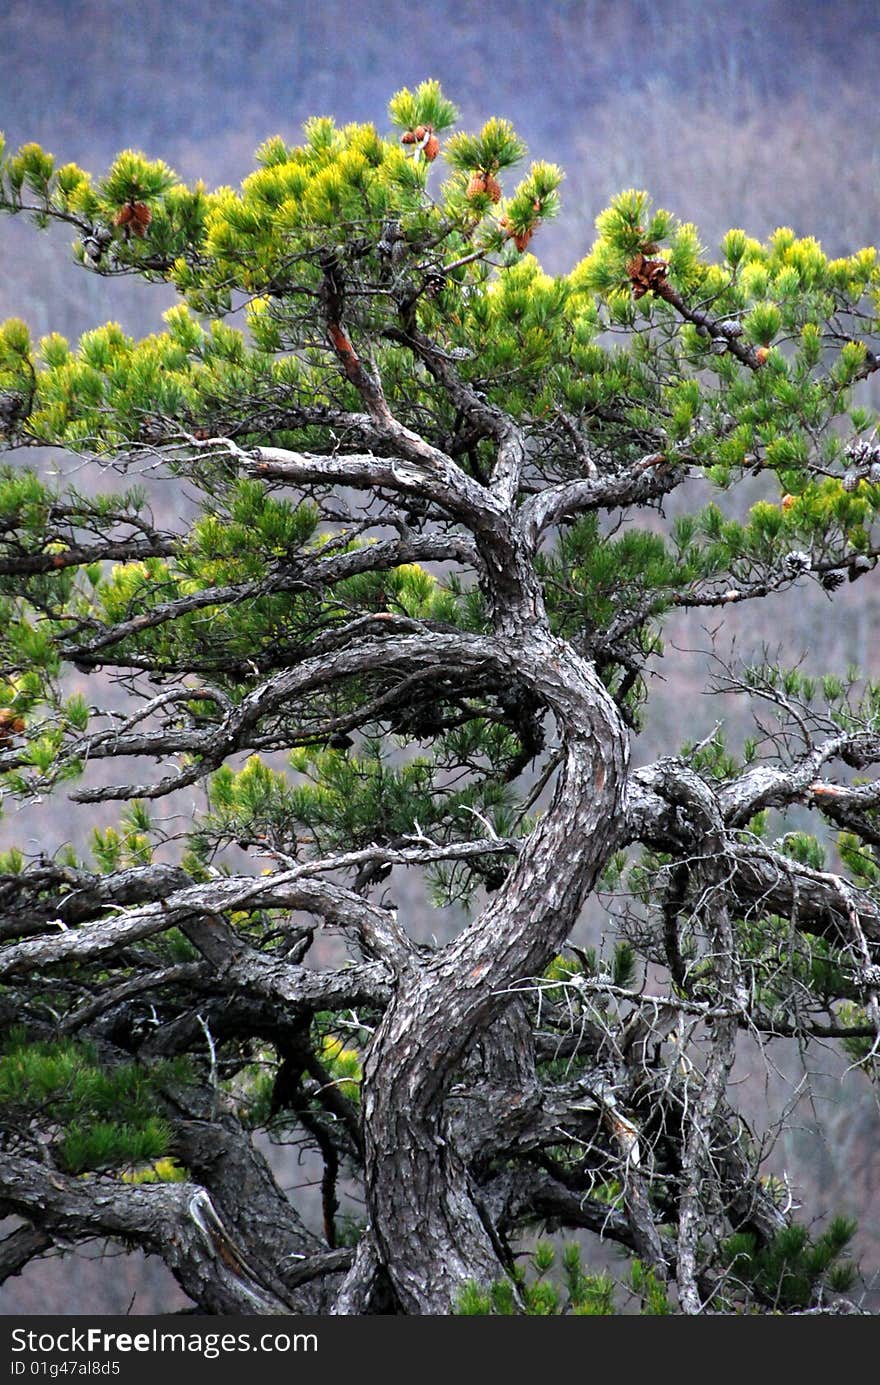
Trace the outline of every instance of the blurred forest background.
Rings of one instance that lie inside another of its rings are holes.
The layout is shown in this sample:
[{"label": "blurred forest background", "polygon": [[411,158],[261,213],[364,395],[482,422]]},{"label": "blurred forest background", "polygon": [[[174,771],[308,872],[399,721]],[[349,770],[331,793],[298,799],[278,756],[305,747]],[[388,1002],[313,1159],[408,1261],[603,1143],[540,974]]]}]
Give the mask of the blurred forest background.
[{"label": "blurred forest background", "polygon": [[[0,125],[12,146],[31,139],[98,174],[124,146],[163,158],[187,179],[235,185],[252,169],[252,151],[270,134],[292,139],[311,114],[385,124],[387,100],[396,89],[435,75],[461,110],[463,126],[479,126],[491,114],[511,118],[532,153],[566,168],[563,216],[536,236],[533,249],[551,272],[565,272],[589,250],[595,217],[617,190],[634,185],[697,227],[711,254],[730,225],[762,238],[780,224],[819,238],[832,256],[877,242],[880,174],[880,102],[876,99],[880,22],[877,0],[742,0],[735,6],[711,0],[574,0],[536,5],[528,0],[437,0],[419,7],[410,0],[254,0],[4,0],[0,7]],[[859,1218],[858,1246],[872,1307],[880,1306],[880,1114],[866,1079],[830,1052],[804,1061],[793,1046],[781,1043],[763,1052],[743,1050],[737,1098],[752,1121],[789,1106],[785,1125],[768,1154],[767,1169],[789,1179],[796,1203]],[[161,289],[88,275],[72,264],[63,230],[41,235],[22,223],[0,223],[0,317],[22,316],[37,335],[54,329],[71,336],[112,317],[137,336],[157,329],[171,297]],[[807,584],[787,597],[784,631],[775,605],[727,614],[716,652],[748,659],[766,645],[814,671],[844,670],[849,664],[880,677],[880,570],[833,600]],[[101,1260],[97,1248],[30,1267],[0,1290],[0,1314],[171,1312],[186,1302],[162,1266],[134,1256]],[[692,623],[670,626],[635,763],[671,752],[725,718],[733,741],[749,730],[744,709],[704,694],[713,630]],[[71,827],[70,805],[62,797],[22,816],[11,813],[0,828],[6,841],[52,850],[67,838],[84,847],[91,822]],[[282,1149],[272,1157],[286,1187],[314,1179],[314,1167]],[[437,924],[410,919],[416,933]],[[405,915],[419,906],[401,895]]]}]

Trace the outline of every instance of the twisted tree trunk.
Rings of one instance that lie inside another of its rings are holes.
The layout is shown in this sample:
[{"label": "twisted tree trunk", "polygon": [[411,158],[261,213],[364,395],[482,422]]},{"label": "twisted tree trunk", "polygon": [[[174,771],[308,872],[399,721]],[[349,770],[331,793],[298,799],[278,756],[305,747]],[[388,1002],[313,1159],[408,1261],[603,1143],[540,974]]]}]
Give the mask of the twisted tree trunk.
[{"label": "twisted tree trunk", "polygon": [[371,1226],[378,1253],[405,1312],[449,1314],[465,1281],[488,1282],[502,1274],[499,1249],[470,1184],[465,1164],[452,1139],[444,1103],[449,1088],[477,1035],[485,1033],[510,1002],[517,984],[542,972],[550,958],[560,949],[612,848],[626,782],[629,743],[619,713],[590,665],[545,631],[533,630],[510,649],[514,674],[541,697],[554,712],[563,738],[564,762],[552,803],[536,828],[506,884],[483,913],[421,971],[403,974],[371,1047],[364,1078],[366,1170]]}]

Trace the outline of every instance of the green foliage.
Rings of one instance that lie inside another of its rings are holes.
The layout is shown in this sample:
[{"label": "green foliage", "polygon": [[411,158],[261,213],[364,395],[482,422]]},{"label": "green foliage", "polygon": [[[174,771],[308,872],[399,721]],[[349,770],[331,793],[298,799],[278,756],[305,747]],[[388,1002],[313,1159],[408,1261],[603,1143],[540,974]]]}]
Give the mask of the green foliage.
[{"label": "green foliage", "polygon": [[614,1282],[605,1274],[591,1274],[583,1270],[579,1247],[574,1242],[564,1246],[560,1281],[550,1277],[557,1264],[556,1252],[551,1242],[539,1242],[527,1260],[531,1273],[518,1267],[511,1278],[497,1281],[487,1291],[472,1283],[465,1285],[459,1297],[455,1313],[463,1316],[512,1315],[541,1316],[564,1315],[605,1316],[614,1314]]},{"label": "green foliage", "polygon": [[612,963],[612,978],[614,985],[624,989],[634,983],[637,962],[635,949],[629,941],[621,940],[615,947]]},{"label": "green foliage", "polygon": [[737,757],[729,753],[723,734],[719,729],[708,740],[695,747],[686,742],[682,749],[683,758],[698,772],[705,776],[718,780],[724,780],[732,778],[740,767]]},{"label": "green foliage", "polygon": [[[302,349],[302,308],[318,289],[329,248],[343,276],[372,289],[347,303],[351,334],[372,339],[388,400],[404,421],[421,426],[435,414],[439,439],[454,420],[403,349],[386,339],[385,263],[376,248],[391,221],[398,228],[406,264],[437,268],[443,287],[413,299],[418,326],[462,355],[460,375],[532,429],[552,428],[561,408],[577,428],[588,424],[593,449],[622,463],[637,459],[639,430],[652,430],[659,449],[681,447],[724,489],[746,465],[777,473],[785,505],[759,500],[745,522],[728,518],[716,504],[678,520],[673,544],[646,526],[601,539],[592,515],[563,531],[556,552],[541,555],[553,623],[560,635],[598,637],[634,608],[643,611],[629,638],[639,663],[653,654],[664,615],[713,580],[736,588],[778,568],[792,550],[808,551],[813,565],[869,548],[880,489],[864,483],[853,491],[841,486],[845,460],[833,418],[847,412],[868,433],[875,415],[852,401],[848,391],[866,357],[859,341],[840,342],[830,386],[828,312],[863,313],[880,280],[873,251],[830,261],[815,242],[781,228],[763,245],[736,229],[723,240],[723,263],[708,264],[694,230],[631,189],[597,218],[598,237],[588,257],[567,276],[551,277],[514,243],[556,212],[560,170],[535,164],[506,203],[467,189],[475,174],[496,174],[520,161],[525,151],[510,122],[493,118],[476,135],[458,130],[445,144],[448,182],[428,196],[429,162],[365,125],[337,126],[323,118],[308,123],[300,146],[268,139],[241,190],[185,188],[165,165],[126,150],[98,182],[30,145],[2,166],[17,188],[0,205],[18,211],[27,186],[47,215],[54,207],[111,229],[118,266],[168,278],[207,323],[179,303],[166,314],[166,331],[136,344],[112,323],[85,334],[76,348],[50,334],[35,352],[22,322],[3,327],[0,372],[23,401],[15,426],[29,436],[89,451],[138,449],[158,418],[164,438],[210,433],[213,424],[245,441],[327,449],[337,445],[319,413],[339,403],[318,353]],[[268,577],[272,566],[315,540],[317,515],[272,498],[254,481],[215,482],[215,493],[177,563],[129,564],[98,581],[90,615],[108,622],[208,588]],[[319,602],[302,594],[218,608],[161,623],[121,647],[172,665],[204,637],[209,613],[213,645],[227,665],[289,641],[323,617]],[[676,292],[711,301],[714,316],[736,325],[742,343],[774,347],[761,370],[743,369],[655,293],[633,301],[628,268],[637,254],[661,258]],[[424,619],[462,621],[461,603],[422,571],[398,569],[383,584],[395,608]],[[445,135],[457,114],[434,81],[392,99],[391,120],[404,134],[425,125]],[[52,670],[53,631],[37,629],[24,612],[7,627],[20,664]],[[52,576],[53,606],[59,615],[85,614],[83,588]],[[611,666],[605,676],[635,719],[646,686]],[[143,240],[115,222],[133,200],[148,206],[152,217]],[[49,497],[35,492],[18,513],[36,541]],[[290,432],[274,399],[308,406],[311,419]],[[59,748],[44,740],[33,752],[37,774],[51,774]],[[249,336],[220,320],[238,302],[247,306]],[[643,329],[609,344],[602,330],[643,319]],[[339,589],[342,601],[363,599],[372,576]],[[817,445],[826,476],[811,480],[806,468]],[[206,481],[212,469],[208,455],[187,462]]]},{"label": "green foliage", "polygon": [[[307,502],[299,505],[272,497],[259,482],[242,479],[236,481],[224,499],[223,508],[211,509],[193,525],[187,552],[180,563],[181,571],[191,579],[195,589],[260,576],[265,572],[267,561],[277,557],[291,559],[315,538],[319,517],[315,506]],[[182,583],[182,593],[187,591],[187,585]]]},{"label": "green foliage", "polygon": [[360,1099],[360,1086],[362,1075],[362,1065],[360,1055],[355,1049],[346,1047],[340,1038],[328,1034],[323,1037],[319,1055],[324,1065],[331,1074],[341,1094],[358,1103]]},{"label": "green foliage", "polygon": [[134,1063],[103,1065],[93,1043],[72,1041],[31,1041],[24,1030],[12,1030],[0,1048],[0,1122],[5,1123],[49,1119],[55,1129],[53,1148],[62,1168],[71,1173],[118,1168],[166,1158],[173,1138],[168,1124],[156,1111],[162,1087],[168,1084],[185,1082],[189,1076],[189,1067],[184,1060],[158,1062],[149,1067]]},{"label": "green foliage", "polygon": [[88,1126],[73,1120],[64,1130],[58,1143],[58,1154],[63,1167],[69,1172],[77,1174],[92,1170],[105,1170],[162,1159],[167,1153],[172,1136],[168,1124],[155,1116],[146,1115],[136,1124],[123,1123],[117,1119],[110,1121],[89,1121]]},{"label": "green foliage", "polygon": [[187,1181],[188,1172],[172,1158],[157,1158],[151,1165],[144,1168],[123,1172],[122,1181],[133,1184],[158,1183],[177,1183]]},{"label": "green foliage", "polygon": [[[616,943],[609,966],[603,964],[594,948],[577,949],[577,955],[570,957],[559,955],[551,960],[544,972],[544,979],[551,982],[567,983],[582,977],[608,979],[615,987],[626,988],[634,982],[637,968],[637,956],[634,948],[628,940],[622,939]],[[552,1002],[559,1002],[568,998],[564,985],[547,987],[545,994]]]},{"label": "green foliage", "polygon": [[[821,1010],[827,1010],[838,998],[855,994],[858,982],[851,955],[825,938],[814,936],[807,930],[793,932],[790,921],[770,913],[753,913],[737,922],[737,938],[741,962],[765,1024],[783,1023],[801,1031]],[[712,984],[712,964],[702,960],[691,965],[691,980],[701,993]]]},{"label": "green foliage", "polygon": [[526,150],[509,121],[493,118],[485,124],[479,134],[475,136],[460,132],[451,137],[444,152],[446,160],[452,168],[467,172],[483,171],[494,174],[501,169],[513,166],[525,157]]},{"label": "green foliage", "polygon": [[291,767],[310,781],[290,788],[284,775],[269,769],[253,756],[238,775],[226,767],[211,779],[210,793],[215,819],[227,835],[282,837],[289,840],[291,827],[300,824],[309,829],[323,849],[334,847],[352,850],[415,831],[415,821],[432,822],[436,815],[431,794],[431,766],[427,760],[416,760],[399,768],[388,764],[375,743],[365,746],[366,754],[357,756],[334,750],[320,751],[303,749],[290,756]]},{"label": "green foliage", "polygon": [[[544,979],[553,982],[571,983],[572,979],[583,975],[586,969],[584,963],[580,958],[558,955],[550,961],[544,972]],[[566,989],[564,985],[546,987],[544,993],[549,1001],[556,1003],[563,1003],[566,999]],[[591,959],[595,964],[595,953]]]},{"label": "green foliage", "polygon": [[798,832],[788,832],[780,843],[784,854],[816,870],[824,870],[825,860],[825,854],[823,846],[814,835]]},{"label": "green foliage", "polygon": [[453,104],[443,96],[439,83],[435,80],[423,81],[414,93],[406,88],[397,93],[389,103],[389,115],[394,125],[403,131],[414,129],[419,125],[429,125],[437,132],[445,131],[456,123],[458,113]]},{"label": "green foliage", "polygon": [[841,1293],[851,1288],[856,1276],[856,1267],[849,1261],[842,1259],[857,1229],[857,1224],[849,1218],[838,1216],[831,1220],[826,1230],[814,1239],[800,1223],[784,1228],[768,1245],[759,1246],[751,1233],[739,1233],[726,1241],[722,1248],[722,1257],[728,1272],[725,1292],[738,1296],[742,1293],[777,1311],[790,1312],[808,1309],[826,1292]]},{"label": "green foliage", "polygon": [[631,1268],[631,1283],[633,1291],[642,1301],[641,1313],[647,1316],[664,1316],[670,1314],[672,1310],[664,1283],[658,1279],[656,1272],[650,1267],[646,1266],[638,1259],[634,1259]]},{"label": "green foliage", "polygon": [[176,175],[161,161],[147,161],[138,151],[126,150],[119,155],[100,185],[100,191],[110,205],[120,208],[127,202],[148,201],[159,198],[177,184]]},{"label": "green foliage", "polygon": [[435,759],[420,755],[404,763],[393,763],[378,740],[366,739],[359,750],[304,748],[292,752],[289,763],[298,777],[298,783],[253,756],[238,773],[226,765],[209,780],[209,811],[198,826],[201,839],[218,843],[231,841],[260,842],[294,854],[302,842],[313,843],[317,851],[350,851],[432,830],[440,837],[473,836],[474,809],[488,816],[499,836],[505,836],[513,826],[506,808],[510,795],[505,786],[486,779],[460,789],[444,784]]},{"label": "green foliage", "polygon": [[[618,1311],[615,1299],[615,1281],[605,1273],[592,1274],[583,1268],[580,1246],[572,1241],[563,1247],[561,1266],[557,1262],[557,1251],[551,1242],[540,1241],[526,1260],[527,1270],[518,1265],[510,1278],[499,1280],[486,1290],[468,1282],[459,1296],[456,1312],[464,1316],[550,1316],[561,1315],[584,1316],[611,1316]],[[665,1315],[672,1312],[664,1285],[652,1270],[635,1258],[631,1267],[631,1289],[640,1301],[642,1315]]]},{"label": "green foliage", "polygon": [[[597,239],[589,254],[567,277],[551,280],[523,250],[538,226],[557,213],[561,171],[551,164],[535,163],[505,202],[474,185],[474,176],[500,173],[523,160],[525,148],[508,120],[491,118],[478,133],[458,131],[446,140],[442,155],[453,176],[428,196],[431,162],[416,145],[383,138],[369,125],[338,127],[326,117],[308,122],[298,147],[276,137],[265,141],[241,190],[186,187],[167,166],[130,149],[96,182],[72,163],[61,166],[34,144],[0,163],[0,209],[80,218],[85,233],[101,226],[112,241],[117,267],[171,280],[193,309],[217,317],[247,299],[251,342],[215,324],[208,330],[174,307],[165,334],[134,346],[112,324],[86,336],[75,353],[56,337],[43,341],[38,397],[27,409],[29,430],[78,445],[118,447],[134,435],[136,421],[156,413],[190,427],[222,401],[266,399],[272,387],[292,386],[320,402],[327,388],[314,361],[293,352],[302,296],[314,293],[328,248],[356,279],[381,285],[386,268],[375,249],[390,218],[398,223],[408,263],[456,264],[436,297],[416,295],[421,327],[446,334],[454,347],[476,347],[472,372],[517,416],[548,417],[563,404],[577,417],[592,414],[600,443],[621,433],[594,411],[622,399],[626,425],[664,409],[669,442],[683,440],[721,482],[748,459],[799,471],[818,424],[853,407],[848,391],[863,367],[868,319],[836,343],[824,328],[831,315],[870,311],[880,278],[874,250],[832,261],[815,241],[781,227],[764,245],[736,229],[724,238],[720,263],[708,263],[694,227],[653,206],[644,191],[626,190],[597,219]],[[760,370],[739,370],[735,358],[653,292],[633,302],[629,268],[637,255],[659,257],[675,292],[694,302],[711,302],[714,317],[738,325],[744,343],[773,348]],[[405,137],[423,127],[445,137],[458,115],[435,80],[392,98],[390,120]],[[397,405],[405,411],[431,394],[412,378],[397,346],[382,350],[383,380],[407,386]],[[349,307],[353,328],[379,337],[383,323],[381,297],[367,296]],[[32,391],[31,348],[11,326],[12,371],[27,398]],[[650,331],[610,348],[597,340],[604,326],[630,326],[641,319]],[[120,216],[132,205],[144,205],[151,217],[141,237]],[[820,441],[832,461],[840,448],[831,430]],[[859,429],[870,428],[871,410],[863,411]]]},{"label": "green foliage", "polygon": [[100,870],[107,875],[121,869],[150,864],[154,852],[150,838],[153,825],[144,803],[134,799],[126,808],[121,816],[119,828],[93,829],[92,838],[92,851]]}]

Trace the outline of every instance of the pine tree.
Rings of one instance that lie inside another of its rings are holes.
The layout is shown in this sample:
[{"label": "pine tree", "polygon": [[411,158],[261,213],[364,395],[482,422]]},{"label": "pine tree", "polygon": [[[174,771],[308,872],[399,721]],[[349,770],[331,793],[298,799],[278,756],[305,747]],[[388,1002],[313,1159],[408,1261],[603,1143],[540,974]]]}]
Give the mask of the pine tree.
[{"label": "pine tree", "polygon": [[[533,162],[505,119],[462,134],[452,104],[432,81],[391,100],[391,133],[315,118],[298,146],[268,139],[240,191],[184,185],[167,165],[126,150],[100,180],[30,144],[0,160],[0,210],[73,227],[81,268],[108,280],[134,274],[177,291],[163,332],[136,342],[111,321],[72,344],[11,319],[0,328],[0,768],[6,799],[104,806],[89,848],[9,849],[0,863],[0,1211],[22,1221],[0,1246],[4,1278],[49,1249],[101,1237],[158,1253],[204,1312],[613,1312],[614,1285],[566,1248],[562,1287],[553,1282],[554,1250],[540,1245],[529,1282],[513,1258],[534,1229],[591,1230],[630,1259],[624,1276],[648,1312],[803,1311],[848,1288],[850,1224],[839,1217],[823,1235],[794,1220],[738,1110],[730,1075],[739,1039],[837,1043],[872,1078],[880,1034],[879,687],[856,674],[797,667],[797,600],[808,583],[833,594],[877,564],[880,452],[866,381],[880,366],[880,268],[872,248],[838,260],[783,227],[765,245],[733,229],[713,260],[691,226],[627,190],[599,217],[594,247],[568,275],[545,274],[534,253],[559,206],[560,169]],[[715,735],[631,768],[667,619],[766,601],[788,622],[790,655],[723,667],[715,686],[755,707],[759,736]],[[319,1230],[283,1192],[253,1141],[264,1132],[313,1147],[323,1162]],[[56,483],[27,450],[51,446],[88,461],[98,485]],[[602,934],[593,950],[573,945],[572,932],[595,894]],[[445,914],[422,927],[416,879]]]}]

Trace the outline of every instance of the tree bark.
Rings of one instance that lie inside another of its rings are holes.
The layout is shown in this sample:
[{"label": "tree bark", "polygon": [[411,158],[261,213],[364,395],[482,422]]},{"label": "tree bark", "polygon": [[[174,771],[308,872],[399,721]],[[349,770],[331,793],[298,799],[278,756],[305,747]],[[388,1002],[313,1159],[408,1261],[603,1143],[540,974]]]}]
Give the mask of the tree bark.
[{"label": "tree bark", "polygon": [[612,847],[626,784],[628,741],[618,710],[589,664],[544,631],[532,631],[510,650],[516,675],[551,706],[562,732],[565,759],[554,797],[507,881],[489,906],[421,971],[403,975],[370,1048],[364,1075],[365,1156],[369,1211],[377,1249],[404,1312],[411,1314],[449,1314],[466,1281],[490,1282],[503,1272],[493,1231],[488,1228],[452,1134],[444,1102],[450,1086],[477,1035],[490,1029],[521,983],[539,975],[564,942]]}]

